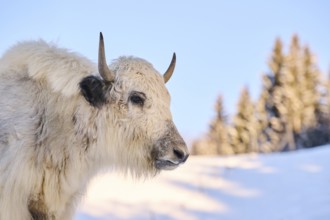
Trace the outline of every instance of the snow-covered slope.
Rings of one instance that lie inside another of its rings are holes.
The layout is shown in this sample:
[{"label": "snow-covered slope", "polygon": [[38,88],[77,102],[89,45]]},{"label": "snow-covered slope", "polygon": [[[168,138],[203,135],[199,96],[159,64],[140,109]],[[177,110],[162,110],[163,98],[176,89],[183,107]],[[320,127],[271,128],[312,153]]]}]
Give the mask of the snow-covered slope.
[{"label": "snow-covered slope", "polygon": [[135,180],[113,173],[108,173],[98,176],[92,181],[86,197],[79,209],[76,220],[134,219],[148,219],[152,220],[159,219],[163,220],[168,219],[191,220],[195,219],[244,220],[330,220],[330,146],[287,153],[263,155],[247,155],[224,157],[190,157],[186,164],[174,171],[165,172],[151,180]]}]

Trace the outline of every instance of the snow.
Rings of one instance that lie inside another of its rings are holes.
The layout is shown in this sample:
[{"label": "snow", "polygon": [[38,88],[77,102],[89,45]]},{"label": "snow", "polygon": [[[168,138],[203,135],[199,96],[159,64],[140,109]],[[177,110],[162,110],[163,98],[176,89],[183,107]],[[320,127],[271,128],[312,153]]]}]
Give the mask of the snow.
[{"label": "snow", "polygon": [[75,220],[104,220],[108,219],[163,220],[175,219],[190,220],[206,220],[210,219],[229,220],[330,220],[330,146],[316,148],[286,153],[281,153],[265,155],[246,155],[222,157],[204,157],[200,156],[190,157],[184,165],[173,171],[164,172],[153,179],[141,180],[135,180],[116,173],[106,173],[98,176],[92,180],[87,194],[79,208]]}]

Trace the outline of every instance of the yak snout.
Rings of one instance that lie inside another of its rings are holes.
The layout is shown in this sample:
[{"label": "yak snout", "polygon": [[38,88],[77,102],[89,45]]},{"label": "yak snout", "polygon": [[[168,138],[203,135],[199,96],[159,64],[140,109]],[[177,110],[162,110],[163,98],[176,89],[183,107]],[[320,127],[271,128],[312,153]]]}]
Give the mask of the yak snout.
[{"label": "yak snout", "polygon": [[180,163],[184,163],[187,159],[189,155],[190,154],[188,154],[184,151],[179,148],[175,148],[177,147],[173,148],[173,152],[176,157],[179,161]]},{"label": "yak snout", "polygon": [[160,170],[171,170],[177,168],[179,165],[184,163],[188,159],[189,155],[186,145],[176,146],[175,147],[171,146],[162,145],[161,148],[164,148],[156,151],[158,151],[158,155],[155,159],[155,167]]},{"label": "yak snout", "polygon": [[155,162],[155,167],[160,170],[170,170],[174,169],[185,162],[189,156],[189,152],[185,142],[178,132],[176,128],[173,123],[169,123],[168,128],[164,136],[158,140],[154,147],[152,152],[152,156]]}]

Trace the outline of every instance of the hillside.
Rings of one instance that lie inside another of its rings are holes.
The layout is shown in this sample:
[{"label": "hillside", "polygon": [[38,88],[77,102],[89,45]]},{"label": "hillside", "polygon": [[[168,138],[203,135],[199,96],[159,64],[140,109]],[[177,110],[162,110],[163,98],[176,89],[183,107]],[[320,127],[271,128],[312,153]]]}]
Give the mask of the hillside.
[{"label": "hillside", "polygon": [[141,181],[133,180],[114,173],[106,173],[95,178],[91,183],[86,197],[79,209],[76,220],[134,219],[159,219],[163,220],[168,219],[193,220],[197,219],[248,220],[330,220],[330,146],[316,148],[288,153],[283,153],[264,155],[247,155],[223,157],[190,157],[186,164],[174,171],[164,172],[154,179]]}]

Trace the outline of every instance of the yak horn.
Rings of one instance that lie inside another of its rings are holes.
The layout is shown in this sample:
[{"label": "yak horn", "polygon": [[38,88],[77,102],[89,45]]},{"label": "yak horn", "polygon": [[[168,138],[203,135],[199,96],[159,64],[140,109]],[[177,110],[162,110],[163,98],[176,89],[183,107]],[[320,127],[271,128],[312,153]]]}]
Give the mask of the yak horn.
[{"label": "yak horn", "polygon": [[105,81],[109,81],[110,82],[114,81],[115,77],[115,76],[111,71],[108,66],[106,61],[104,47],[104,42],[102,32],[100,32],[99,48],[98,59],[98,69],[101,76]]},{"label": "yak horn", "polygon": [[163,76],[164,78],[165,83],[168,82],[172,75],[173,74],[176,62],[176,55],[174,52],[173,55],[172,60],[168,68],[164,74]]}]

